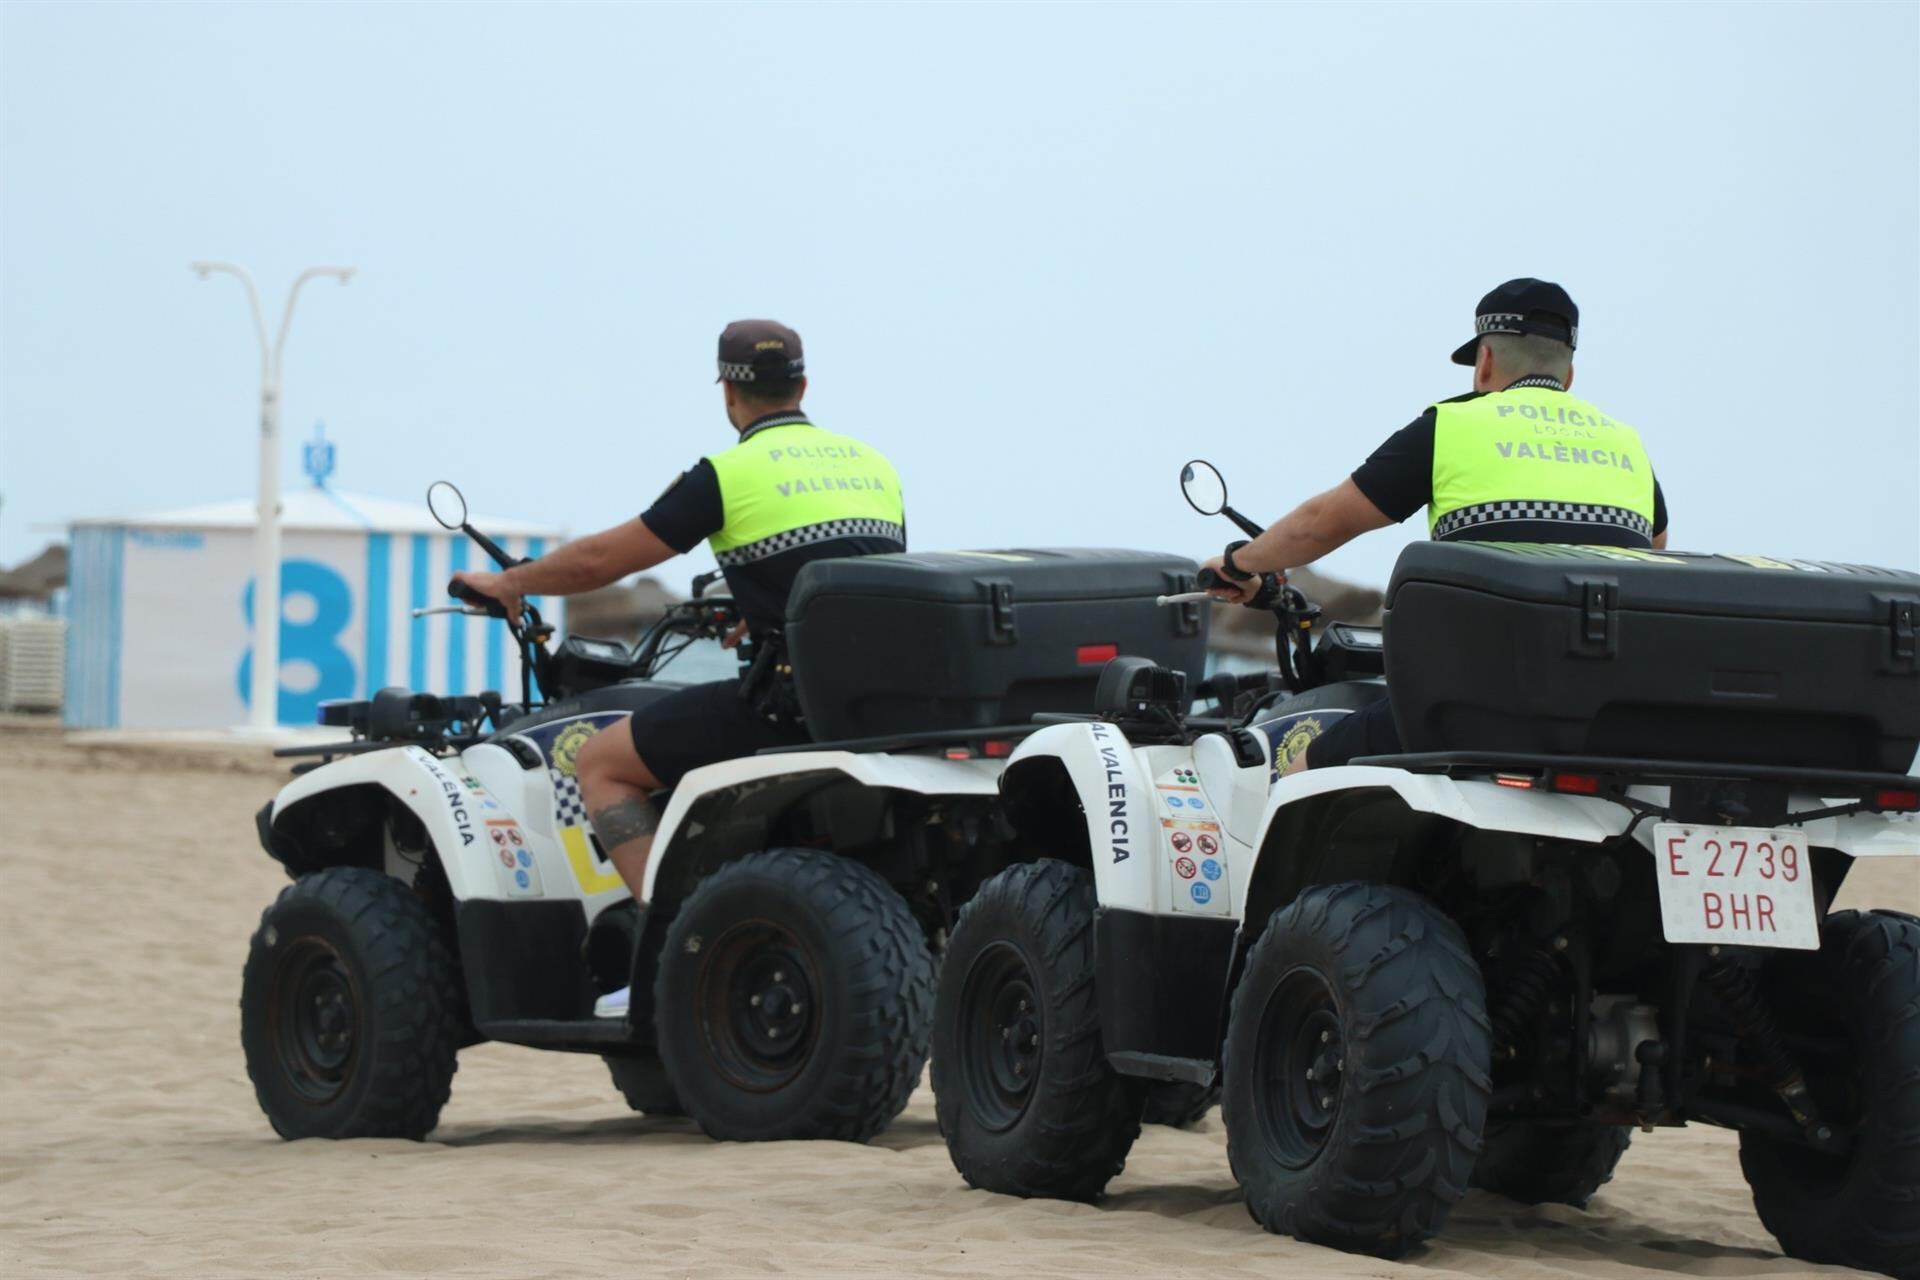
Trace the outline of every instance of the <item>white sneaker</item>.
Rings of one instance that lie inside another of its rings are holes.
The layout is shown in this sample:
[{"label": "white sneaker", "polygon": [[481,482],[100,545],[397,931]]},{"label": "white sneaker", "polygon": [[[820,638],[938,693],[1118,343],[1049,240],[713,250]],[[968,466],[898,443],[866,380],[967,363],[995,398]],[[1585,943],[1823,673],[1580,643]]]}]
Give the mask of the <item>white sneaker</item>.
[{"label": "white sneaker", "polygon": [[623,1019],[628,1016],[631,987],[625,987],[619,990],[599,997],[596,1002],[594,1012],[596,1017],[610,1019]]}]

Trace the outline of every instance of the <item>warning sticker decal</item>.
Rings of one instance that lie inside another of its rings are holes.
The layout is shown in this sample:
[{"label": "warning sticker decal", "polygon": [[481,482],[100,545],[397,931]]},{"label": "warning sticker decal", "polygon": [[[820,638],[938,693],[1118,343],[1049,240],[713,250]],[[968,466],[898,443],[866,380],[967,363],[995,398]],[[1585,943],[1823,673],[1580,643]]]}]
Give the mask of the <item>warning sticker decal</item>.
[{"label": "warning sticker decal", "polygon": [[497,880],[503,893],[510,897],[542,897],[544,893],[539,871],[526,847],[525,838],[516,821],[510,818],[488,818],[485,823],[488,838],[497,856]]}]

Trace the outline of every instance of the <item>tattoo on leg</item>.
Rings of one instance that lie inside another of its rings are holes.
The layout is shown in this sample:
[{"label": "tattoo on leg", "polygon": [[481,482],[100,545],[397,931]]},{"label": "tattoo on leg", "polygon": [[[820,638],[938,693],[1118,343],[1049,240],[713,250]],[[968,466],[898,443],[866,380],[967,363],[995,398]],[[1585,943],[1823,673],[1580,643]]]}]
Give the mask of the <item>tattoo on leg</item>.
[{"label": "tattoo on leg", "polygon": [[594,832],[607,849],[611,850],[653,834],[658,827],[658,817],[651,802],[644,794],[606,805],[590,815],[590,821]]}]

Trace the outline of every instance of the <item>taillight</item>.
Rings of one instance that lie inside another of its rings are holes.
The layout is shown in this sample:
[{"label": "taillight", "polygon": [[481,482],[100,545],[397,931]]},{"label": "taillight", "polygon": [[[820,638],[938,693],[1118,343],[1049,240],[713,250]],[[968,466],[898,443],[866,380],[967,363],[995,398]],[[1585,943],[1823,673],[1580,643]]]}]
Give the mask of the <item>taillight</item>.
[{"label": "taillight", "polygon": [[1565,793],[1581,795],[1596,795],[1600,788],[1600,780],[1597,776],[1578,774],[1555,774],[1552,783],[1554,790]]},{"label": "taillight", "polygon": [[990,740],[983,743],[982,754],[989,758],[1005,758],[1012,754],[1015,744],[1010,740]]},{"label": "taillight", "polygon": [[969,749],[962,747],[960,748],[950,748],[945,751],[945,758],[956,761],[963,761],[973,758],[972,753]]},{"label": "taillight", "polygon": [[1496,784],[1505,787],[1520,789],[1531,789],[1534,785],[1534,780],[1531,776],[1515,774],[1495,774],[1493,779]]},{"label": "taillight", "polygon": [[1905,790],[1881,790],[1875,794],[1875,808],[1884,811],[1888,810],[1905,812],[1920,811],[1920,792]]},{"label": "taillight", "polygon": [[1102,665],[1113,660],[1119,656],[1119,650],[1116,643],[1080,645],[1077,649],[1077,663],[1082,666]]}]

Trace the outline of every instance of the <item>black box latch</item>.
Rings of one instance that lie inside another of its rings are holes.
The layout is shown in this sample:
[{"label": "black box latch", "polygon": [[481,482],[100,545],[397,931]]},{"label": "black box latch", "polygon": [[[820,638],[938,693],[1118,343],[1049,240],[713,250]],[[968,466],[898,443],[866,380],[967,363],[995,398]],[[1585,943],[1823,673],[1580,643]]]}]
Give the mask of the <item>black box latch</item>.
[{"label": "black box latch", "polygon": [[1912,600],[1892,600],[1891,604],[1892,660],[1896,667],[1913,667],[1920,659],[1920,652],[1916,643],[1917,619],[1920,619],[1920,603]]},{"label": "black box latch", "polygon": [[1577,580],[1574,584],[1578,592],[1579,608],[1571,651],[1580,656],[1602,657],[1611,656],[1616,652],[1616,633],[1615,610],[1616,588],[1613,583],[1593,580]]},{"label": "black box latch", "polygon": [[991,642],[997,644],[1009,644],[1015,642],[1017,635],[1012,584],[1008,582],[994,582],[989,585],[990,600]]}]

